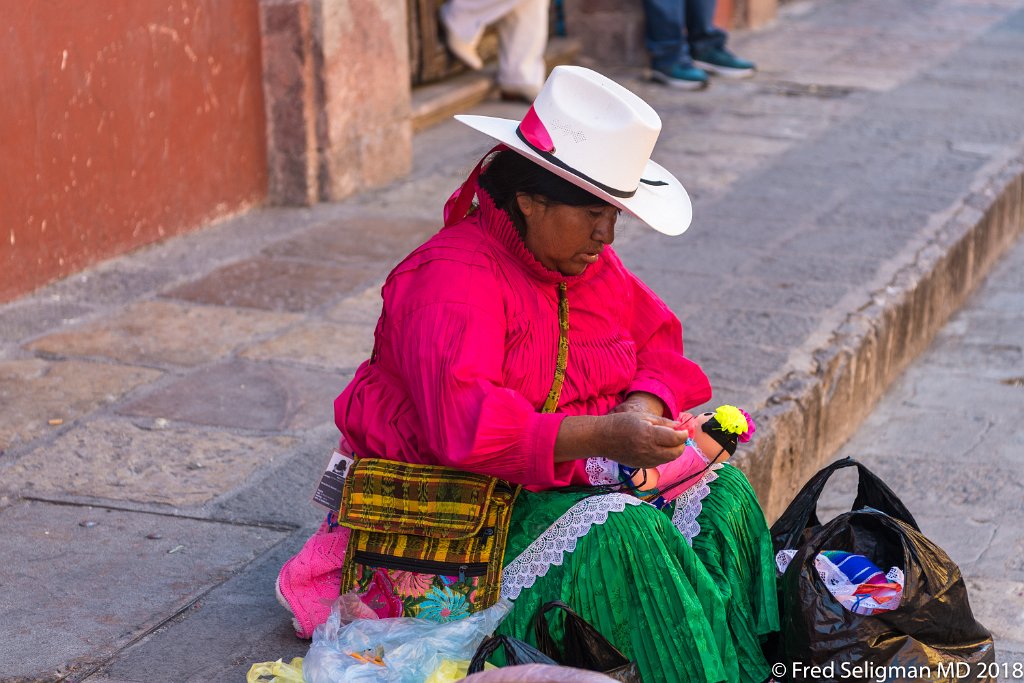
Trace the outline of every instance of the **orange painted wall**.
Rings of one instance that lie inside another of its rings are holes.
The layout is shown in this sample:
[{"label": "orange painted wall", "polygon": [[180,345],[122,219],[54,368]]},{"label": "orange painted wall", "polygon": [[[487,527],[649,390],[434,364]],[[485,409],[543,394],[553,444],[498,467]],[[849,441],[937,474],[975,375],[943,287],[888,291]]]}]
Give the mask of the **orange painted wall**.
[{"label": "orange painted wall", "polygon": [[725,29],[729,29],[733,27],[734,13],[734,0],[718,0],[715,7],[714,22],[715,26]]},{"label": "orange painted wall", "polygon": [[199,226],[262,201],[266,193],[266,151],[258,13],[256,0],[20,0],[4,3],[0,22],[0,302],[113,255]]}]

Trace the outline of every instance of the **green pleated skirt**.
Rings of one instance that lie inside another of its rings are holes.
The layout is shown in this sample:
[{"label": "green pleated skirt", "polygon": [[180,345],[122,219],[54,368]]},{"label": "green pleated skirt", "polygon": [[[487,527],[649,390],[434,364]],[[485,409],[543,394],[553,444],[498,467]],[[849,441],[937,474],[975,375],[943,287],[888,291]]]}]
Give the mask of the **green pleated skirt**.
[{"label": "green pleated skirt", "polygon": [[[662,512],[649,505],[622,505],[622,494],[606,494],[620,497],[618,506],[592,500],[585,505],[591,510],[612,507],[605,520],[600,513],[588,528],[588,518],[566,520],[562,516],[588,493],[553,491],[521,494],[514,509],[506,555],[506,568],[518,558],[512,569],[523,570],[523,558],[560,559],[560,564],[534,563],[547,569],[516,595],[513,610],[497,631],[535,644],[533,620],[540,606],[551,600],[564,600],[628,657],[637,661],[645,683],[691,681],[761,683],[771,674],[761,651],[761,639],[778,628],[773,555],[765,519],[750,484],[740,470],[728,465],[719,470],[697,520],[701,528],[691,546],[671,522],[671,506]],[[520,555],[559,518],[567,528],[544,549],[535,547],[525,557]],[[562,639],[560,619],[553,619],[550,627],[557,643]],[[572,539],[574,530],[589,528],[581,537]]]}]

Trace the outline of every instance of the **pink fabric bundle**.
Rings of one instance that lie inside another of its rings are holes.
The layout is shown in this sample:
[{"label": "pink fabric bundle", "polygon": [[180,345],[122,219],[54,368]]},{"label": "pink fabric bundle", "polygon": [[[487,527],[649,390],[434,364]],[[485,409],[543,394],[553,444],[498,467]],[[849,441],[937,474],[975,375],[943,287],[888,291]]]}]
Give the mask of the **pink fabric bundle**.
[{"label": "pink fabric bundle", "polygon": [[708,465],[707,461],[697,448],[691,445],[687,445],[682,454],[674,460],[656,467],[659,477],[657,488],[666,502],[670,502],[681,495],[697,482],[699,475]]}]

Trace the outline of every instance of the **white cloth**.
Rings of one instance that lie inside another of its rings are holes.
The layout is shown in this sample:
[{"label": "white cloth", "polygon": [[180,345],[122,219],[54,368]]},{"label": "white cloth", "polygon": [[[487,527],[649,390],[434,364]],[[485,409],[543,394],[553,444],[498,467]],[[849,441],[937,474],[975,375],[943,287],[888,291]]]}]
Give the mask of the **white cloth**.
[{"label": "white cloth", "polygon": [[487,26],[496,23],[499,36],[499,57],[498,84],[502,89],[534,97],[543,84],[546,75],[544,56],[548,35],[548,16],[550,0],[450,0],[440,9],[447,30],[454,31],[458,38],[468,43],[476,44]]}]

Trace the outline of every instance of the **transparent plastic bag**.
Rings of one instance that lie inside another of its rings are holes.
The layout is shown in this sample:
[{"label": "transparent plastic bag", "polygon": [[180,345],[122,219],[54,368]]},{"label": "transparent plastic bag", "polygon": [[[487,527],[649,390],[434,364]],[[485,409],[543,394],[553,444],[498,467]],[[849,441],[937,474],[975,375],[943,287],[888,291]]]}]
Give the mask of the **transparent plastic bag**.
[{"label": "transparent plastic bag", "polygon": [[471,660],[482,640],[494,631],[511,609],[511,602],[502,600],[493,606],[456,621],[441,623],[415,618],[361,619],[343,626],[339,604],[335,605],[328,620],[314,631],[312,646],[303,661],[303,674],[307,683],[346,683],[354,681],[380,683],[423,683],[447,660]]},{"label": "transparent plastic bag", "polygon": [[[467,676],[470,664],[470,660],[449,660],[447,659],[442,661],[439,667],[428,677],[424,683],[454,683],[463,679]],[[494,665],[486,662],[484,670],[497,669]]]},{"label": "transparent plastic bag", "polygon": [[256,663],[251,666],[247,674],[247,683],[305,683],[302,672],[303,658],[297,657],[286,663],[280,659],[273,662]]}]

